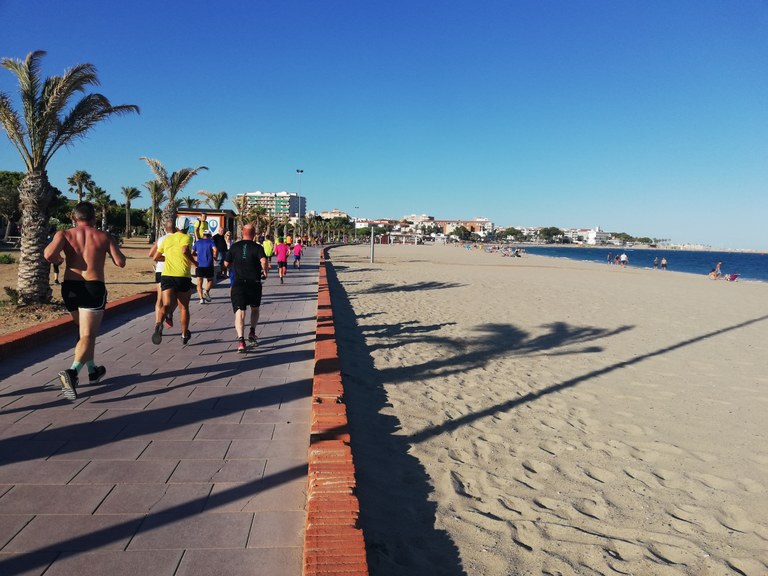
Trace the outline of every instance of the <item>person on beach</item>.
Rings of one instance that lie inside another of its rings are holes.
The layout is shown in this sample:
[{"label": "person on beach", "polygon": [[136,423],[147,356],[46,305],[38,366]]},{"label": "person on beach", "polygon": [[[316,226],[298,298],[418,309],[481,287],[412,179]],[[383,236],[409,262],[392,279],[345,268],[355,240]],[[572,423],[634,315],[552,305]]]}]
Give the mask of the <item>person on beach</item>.
[{"label": "person on beach", "polygon": [[[166,237],[171,235],[166,233],[157,240],[150,250],[148,256],[153,259],[155,266],[155,282],[157,286],[157,295],[155,307],[156,315],[163,305],[163,300],[161,284],[161,278],[165,263],[164,260],[154,261],[155,256],[157,252],[158,247]],[[175,309],[175,300],[171,305],[170,309],[166,311],[164,319],[166,326],[170,328],[173,327],[173,313]]]},{"label": "person on beach", "polygon": [[623,251],[619,258],[619,261],[622,267],[626,267],[628,263],[628,258],[626,254]]},{"label": "person on beach", "polygon": [[655,257],[653,263],[653,268],[656,269],[657,269],[659,265],[659,261],[658,257]]},{"label": "person on beach", "polygon": [[302,241],[299,238],[293,248],[293,257],[294,255],[293,267],[300,269],[301,257],[303,253]]},{"label": "person on beach", "polygon": [[202,239],[204,235],[205,231],[210,230],[207,221],[207,213],[202,213],[199,218],[195,223],[193,229],[194,237],[195,241]]},{"label": "person on beach", "polygon": [[613,255],[610,251],[607,256],[607,261],[608,265],[612,265],[613,263]]},{"label": "person on beach", "polygon": [[111,235],[95,228],[96,212],[92,203],[82,202],[76,205],[72,213],[75,227],[69,230],[57,232],[44,251],[46,261],[59,265],[66,261],[66,267],[61,288],[64,303],[78,329],[79,337],[75,348],[72,366],[58,373],[64,396],[71,401],[77,400],[77,387],[79,383],[79,372],[83,365],[87,366],[90,384],[98,384],[106,373],[105,367],[95,365],[94,358],[96,337],[102,321],[107,299],[104,270],[106,256],[109,255],[115,265],[121,268],[125,267],[126,259]]},{"label": "person on beach", "polygon": [[154,257],[155,261],[164,260],[165,264],[161,275],[162,305],[160,309],[156,311],[156,323],[151,339],[154,345],[159,345],[162,341],[163,321],[175,300],[180,312],[180,318],[182,338],[182,344],[186,345],[192,336],[189,330],[190,315],[189,306],[192,285],[191,266],[198,264],[192,253],[192,238],[184,232],[176,228],[174,221],[170,220],[164,223],[164,227],[169,236],[158,246]]},{"label": "person on beach", "polygon": [[722,276],[721,269],[721,262],[717,262],[716,266],[715,267],[710,273],[710,277],[713,279],[718,279]]},{"label": "person on beach", "polygon": [[668,270],[667,269],[667,260],[664,256],[661,261],[661,269],[664,271]]},{"label": "person on beach", "polygon": [[277,266],[281,284],[284,283],[284,278],[287,272],[287,263],[290,250],[289,246],[283,241],[283,237],[278,237],[274,252],[276,257]]},{"label": "person on beach", "polygon": [[211,303],[210,291],[213,287],[214,267],[217,255],[217,249],[212,238],[211,231],[207,229],[203,233],[203,238],[195,242],[192,249],[197,259],[197,263],[195,275],[197,279],[197,292],[200,299],[200,304]]},{"label": "person on beach", "polygon": [[259,311],[262,295],[262,280],[267,278],[269,271],[267,263],[267,259],[262,246],[254,241],[255,229],[253,225],[247,223],[242,230],[243,239],[234,243],[225,256],[224,263],[233,273],[233,281],[230,294],[234,315],[235,328],[238,340],[238,353],[246,353],[244,330],[246,310],[250,307],[251,312],[248,339],[254,346],[258,345],[255,330],[259,317]]}]

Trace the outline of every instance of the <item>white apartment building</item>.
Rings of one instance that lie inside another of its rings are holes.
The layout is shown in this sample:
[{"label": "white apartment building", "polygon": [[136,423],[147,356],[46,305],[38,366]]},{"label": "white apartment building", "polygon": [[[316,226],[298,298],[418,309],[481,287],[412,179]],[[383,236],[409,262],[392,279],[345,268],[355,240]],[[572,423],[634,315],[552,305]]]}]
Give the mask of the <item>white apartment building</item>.
[{"label": "white apartment building", "polygon": [[587,231],[587,235],[584,237],[585,241],[588,245],[596,245],[607,244],[611,239],[611,234],[602,230],[598,227],[596,227]]},{"label": "white apartment building", "polygon": [[238,195],[236,205],[240,205],[244,196],[246,199],[248,208],[259,206],[264,207],[270,216],[281,217],[287,216],[303,218],[306,214],[306,198],[295,193],[283,192],[265,192],[257,191]]}]

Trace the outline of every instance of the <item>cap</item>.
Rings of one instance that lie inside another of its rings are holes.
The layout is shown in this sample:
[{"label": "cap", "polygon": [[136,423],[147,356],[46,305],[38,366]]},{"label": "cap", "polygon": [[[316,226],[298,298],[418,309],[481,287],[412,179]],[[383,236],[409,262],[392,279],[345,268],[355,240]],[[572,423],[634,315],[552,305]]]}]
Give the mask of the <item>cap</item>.
[{"label": "cap", "polygon": [[210,235],[212,234],[211,230],[208,229],[203,232],[204,235]]}]

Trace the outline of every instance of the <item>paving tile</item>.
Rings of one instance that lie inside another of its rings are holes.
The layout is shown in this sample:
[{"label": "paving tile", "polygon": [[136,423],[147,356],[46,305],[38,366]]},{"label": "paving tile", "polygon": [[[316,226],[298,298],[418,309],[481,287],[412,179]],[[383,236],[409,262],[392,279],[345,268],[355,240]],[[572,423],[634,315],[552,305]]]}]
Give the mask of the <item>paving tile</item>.
[{"label": "paving tile", "polygon": [[96,514],[145,514],[165,512],[171,512],[181,514],[197,514],[203,510],[208,499],[212,484],[167,484],[161,483],[145,484],[120,484],[116,486],[98,508]]},{"label": "paving tile", "polygon": [[87,461],[51,461],[32,460],[28,461],[8,463],[0,466],[0,484],[65,484],[86,466]]},{"label": "paving tile", "polygon": [[252,513],[209,513],[186,515],[167,513],[148,516],[139,531],[130,543],[128,550],[179,549],[210,548],[215,549],[244,549],[246,545],[253,517]]},{"label": "paving tile", "polygon": [[[135,552],[129,551],[118,551],[72,554],[68,553],[56,559],[45,574],[47,576],[103,576],[107,574],[111,576],[133,576],[139,574],[144,574],[154,576],[173,576],[184,552],[180,550],[144,550]],[[215,571],[210,574],[222,574]]]},{"label": "paving tile", "polygon": [[259,423],[247,424],[213,423],[210,424],[204,423],[196,438],[203,439],[243,439],[268,440],[272,438],[274,428],[274,424],[263,424]]},{"label": "paving tile", "polygon": [[6,462],[39,459],[46,459],[64,445],[66,441],[54,440],[39,441],[31,440],[2,440],[0,443],[0,465]]},{"label": "paving tile", "polygon": [[250,482],[258,480],[263,477],[266,460],[262,459],[248,460],[222,460],[182,460],[173,473],[169,481],[174,483],[187,482],[206,482],[210,483],[221,482]]},{"label": "paving tile", "polygon": [[28,514],[18,515],[2,514],[4,515],[0,515],[0,550],[24,528],[33,518],[33,516]]},{"label": "paving tile", "polygon": [[271,440],[251,440],[237,439],[231,441],[229,449],[226,455],[226,459],[230,460],[237,459],[246,459],[265,458],[269,452],[270,448],[273,443]]},{"label": "paving tile", "polygon": [[26,485],[20,484],[15,486],[0,498],[0,514],[91,514],[112,489],[112,485],[87,486],[83,485]]},{"label": "paving tile", "polygon": [[302,546],[303,542],[303,534],[307,514],[303,511],[282,511],[261,511],[254,514],[253,524],[248,541],[248,548],[264,548]]},{"label": "paving tile", "polygon": [[139,457],[149,444],[149,440],[132,440],[106,441],[77,440],[68,442],[59,449],[56,453],[51,456],[51,460],[134,460]]},{"label": "paving tile", "polygon": [[38,515],[22,529],[20,533],[3,548],[3,552],[16,552],[85,550],[92,551],[102,549],[121,550],[125,548],[141,522],[142,516],[120,515]]},{"label": "paving tile", "polygon": [[249,409],[244,412],[241,422],[246,423],[268,423],[289,422],[304,421],[309,422],[311,418],[311,406],[304,408],[259,408]]},{"label": "paving tile", "polygon": [[128,461],[92,461],[70,482],[74,484],[94,484],[163,483],[167,481],[177,464],[177,461],[144,460]]},{"label": "paving tile", "polygon": [[214,485],[209,498],[205,506],[205,511],[226,512],[284,511],[289,510],[304,511],[306,506],[306,495],[307,481],[306,476],[282,483],[259,482],[253,483],[218,483]]},{"label": "paving tile", "polygon": [[144,452],[140,455],[141,460],[159,459],[172,460],[217,459],[224,459],[231,444],[230,440],[194,440],[190,441],[164,440],[153,440]]},{"label": "paving tile", "polygon": [[5,553],[0,553],[0,574],[18,576],[42,576],[59,554],[55,552],[45,552],[43,553],[11,554]]},{"label": "paving tile", "polygon": [[296,576],[302,573],[302,552],[300,548],[272,548],[274,549],[225,550],[190,550],[186,552],[175,576],[209,576],[213,574],[224,576]]}]

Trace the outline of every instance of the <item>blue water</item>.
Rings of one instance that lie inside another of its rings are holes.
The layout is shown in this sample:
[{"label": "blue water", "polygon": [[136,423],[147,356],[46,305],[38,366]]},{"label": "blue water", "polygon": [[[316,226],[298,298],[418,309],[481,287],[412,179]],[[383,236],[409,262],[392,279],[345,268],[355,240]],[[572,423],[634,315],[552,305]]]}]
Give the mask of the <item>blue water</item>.
[{"label": "blue water", "polygon": [[607,265],[607,257],[609,253],[616,255],[625,252],[629,259],[629,267],[653,268],[653,261],[657,256],[660,262],[663,257],[667,258],[669,271],[673,271],[706,275],[721,261],[721,273],[740,273],[739,280],[747,280],[768,282],[768,254],[756,253],[646,249],[586,248],[568,248],[549,246],[525,246],[526,251],[530,254],[595,262]]}]

